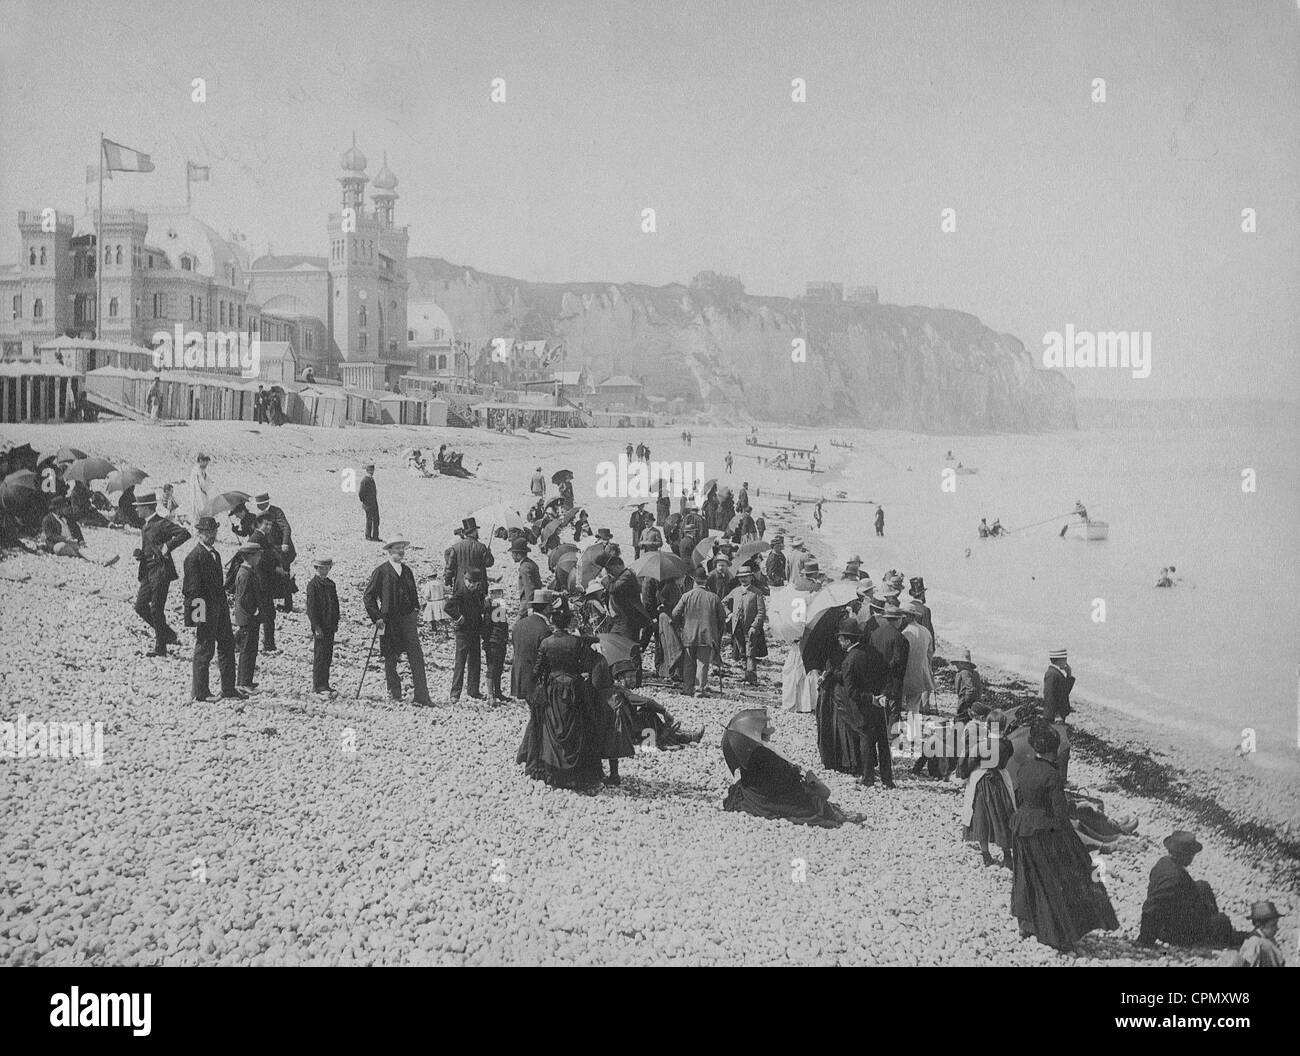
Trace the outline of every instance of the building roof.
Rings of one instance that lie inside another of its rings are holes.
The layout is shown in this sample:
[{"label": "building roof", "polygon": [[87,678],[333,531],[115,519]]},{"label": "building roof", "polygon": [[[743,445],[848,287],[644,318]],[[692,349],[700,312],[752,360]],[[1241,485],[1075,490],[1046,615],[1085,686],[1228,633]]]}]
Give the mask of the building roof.
[{"label": "building roof", "polygon": [[283,341],[263,341],[258,342],[259,355],[262,360],[268,360],[277,361],[287,359],[296,360],[296,355],[293,351],[290,343]]},{"label": "building roof", "polygon": [[581,386],[583,371],[579,369],[580,370],[556,372],[552,375],[552,381],[558,381],[561,385],[568,386]]},{"label": "building roof", "polygon": [[[409,344],[430,344],[437,340],[450,341],[453,336],[453,328],[449,317],[444,309],[432,301],[407,302],[407,329],[415,334]],[[434,334],[441,329],[443,334],[443,339],[435,339]]]},{"label": "building roof", "polygon": [[639,381],[626,375],[616,375],[600,383],[596,388],[629,388],[634,387],[638,388],[642,387]]},{"label": "building roof", "polygon": [[251,269],[255,271],[282,270],[328,270],[328,259],[322,256],[304,255],[272,255],[268,254],[257,258],[252,262]]}]

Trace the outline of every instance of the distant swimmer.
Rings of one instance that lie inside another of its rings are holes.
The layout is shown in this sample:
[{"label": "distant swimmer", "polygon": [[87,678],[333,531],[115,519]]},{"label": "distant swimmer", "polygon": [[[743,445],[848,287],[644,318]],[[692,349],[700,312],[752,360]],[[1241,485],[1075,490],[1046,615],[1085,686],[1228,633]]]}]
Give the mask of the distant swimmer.
[{"label": "distant swimmer", "polygon": [[1171,569],[1167,567],[1163,567],[1160,571],[1155,587],[1172,587],[1174,584],[1171,574]]}]

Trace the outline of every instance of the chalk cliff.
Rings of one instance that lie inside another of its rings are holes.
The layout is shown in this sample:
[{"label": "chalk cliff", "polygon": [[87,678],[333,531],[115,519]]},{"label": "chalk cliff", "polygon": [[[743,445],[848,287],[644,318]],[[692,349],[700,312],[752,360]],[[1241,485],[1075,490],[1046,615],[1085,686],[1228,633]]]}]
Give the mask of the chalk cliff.
[{"label": "chalk cliff", "polygon": [[[854,303],[827,303],[749,295],[726,288],[589,283],[534,283],[492,275],[432,258],[410,259],[410,301],[432,300],[446,311],[457,334],[480,345],[492,336],[565,341],[567,370],[585,366],[597,381],[619,373],[643,379],[649,395],[694,400],[718,417],[743,416],[801,424],[864,425],[934,432],[1027,431],[1076,427],[1073,387],[1061,374],[1039,369],[1018,339],[988,329],[974,316],[953,310]],[[806,341],[806,360],[798,362],[796,340]]]}]

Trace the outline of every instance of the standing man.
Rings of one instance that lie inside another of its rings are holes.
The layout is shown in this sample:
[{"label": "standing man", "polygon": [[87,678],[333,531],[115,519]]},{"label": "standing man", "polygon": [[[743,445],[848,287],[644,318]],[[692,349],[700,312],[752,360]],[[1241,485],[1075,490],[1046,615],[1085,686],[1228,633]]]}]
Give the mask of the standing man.
[{"label": "standing man", "polygon": [[889,672],[880,655],[865,640],[874,629],[874,621],[869,621],[865,630],[853,618],[845,616],[837,629],[840,646],[845,655],[840,667],[835,707],[845,726],[857,734],[861,745],[862,771],[858,781],[867,788],[875,784],[875,770],[879,764],[882,785],[887,789],[894,788],[891,751],[888,736],[888,722],[883,698],[877,696],[880,687]]},{"label": "standing man", "polygon": [[375,464],[371,462],[363,465],[364,474],[359,484],[358,491],[358,496],[365,512],[365,534],[364,538],[368,541],[380,541],[379,529],[380,521],[377,497],[377,485],[374,478]]},{"label": "standing man", "polygon": [[202,516],[195,522],[199,543],[191,549],[183,564],[182,589],[185,625],[196,629],[196,641],[192,663],[191,698],[196,703],[211,701],[209,671],[212,658],[218,656],[222,699],[244,699],[236,686],[235,641],[224,584],[223,568],[215,546],[218,524],[212,516]]},{"label": "standing man", "polygon": [[178,577],[173,556],[173,551],[191,538],[190,533],[158,511],[156,494],[149,492],[137,498],[135,506],[153,509],[141,530],[141,548],[137,551],[139,587],[135,603],[135,611],[155,632],[155,649],[145,655],[167,657],[167,646],[179,642],[177,634],[167,623],[165,610],[170,583]]},{"label": "standing man", "polygon": [[1052,724],[1061,738],[1061,745],[1058,751],[1056,765],[1064,784],[1068,773],[1069,751],[1068,731],[1065,721],[1072,711],[1069,697],[1075,682],[1068,660],[1067,650],[1063,647],[1049,651],[1049,666],[1045,673],[1043,683],[1043,719]]},{"label": "standing man", "polygon": [[546,478],[542,471],[541,467],[536,467],[535,471],[530,481],[530,491],[533,496],[540,500],[544,500],[547,484]]},{"label": "standing man", "polygon": [[467,583],[468,572],[472,569],[477,569],[483,574],[481,578],[486,579],[486,568],[494,564],[494,557],[489,548],[478,539],[478,528],[475,517],[463,518],[458,540],[445,552],[446,566],[444,577],[445,585],[453,591]]},{"label": "standing man", "polygon": [[773,539],[765,567],[765,573],[770,586],[774,588],[784,586],[788,577],[788,563],[784,548],[784,537],[779,535]]},{"label": "standing man", "polygon": [[693,578],[693,587],[682,596],[673,609],[671,618],[675,623],[680,621],[683,651],[683,693],[688,696],[705,697],[710,696],[707,688],[710,664],[716,650],[720,650],[726,618],[725,609],[720,598],[705,586],[704,570],[696,569]]},{"label": "standing man", "polygon": [[642,607],[640,585],[635,574],[618,555],[608,551],[596,556],[596,564],[603,568],[609,608],[612,619],[608,629],[610,633],[619,635],[638,643],[642,636],[642,630],[653,622],[653,617]]},{"label": "standing man", "polygon": [[319,557],[313,563],[315,574],[307,586],[305,606],[313,638],[313,692],[326,697],[336,691],[328,682],[333,655],[335,637],[340,617],[340,612],[336,586],[329,576],[333,561],[331,557]]},{"label": "standing man", "polygon": [[257,688],[254,678],[258,648],[258,629],[263,593],[258,577],[258,565],[262,559],[263,551],[261,543],[247,542],[240,546],[238,553],[241,563],[235,571],[233,616],[235,628],[235,640],[238,651],[237,689],[250,694]]},{"label": "standing man", "polygon": [[527,540],[520,534],[511,543],[510,552],[518,567],[519,613],[521,617],[529,612],[529,604],[536,591],[543,587],[538,564],[529,556],[530,550]]},{"label": "standing man", "polygon": [[[265,518],[270,521],[270,529],[268,535],[271,545],[279,551],[279,566],[287,577],[291,577],[291,566],[296,557],[296,548],[293,543],[291,527],[283,510],[277,506],[272,505],[269,493],[264,492],[256,496],[257,512],[259,519]],[[287,588],[283,611],[287,613],[293,611],[293,591],[291,587]]]},{"label": "standing man", "polygon": [[763,539],[766,531],[766,519],[761,511],[759,515],[754,521],[759,541]]},{"label": "standing man", "polygon": [[465,582],[455,588],[445,603],[446,614],[451,620],[455,635],[455,656],[449,704],[458,704],[465,678],[467,661],[469,681],[468,696],[474,699],[482,699],[480,688],[480,648],[484,614],[488,603],[483,570],[471,567],[466,574]]},{"label": "standing man", "polygon": [[879,538],[884,536],[884,529],[885,517],[883,507],[878,505],[875,515],[874,522],[876,534]]},{"label": "standing man", "polygon": [[554,592],[544,589],[535,592],[529,603],[529,612],[515,623],[511,635],[513,649],[511,677],[511,696],[531,702],[538,688],[533,675],[533,669],[541,642],[551,634],[552,629],[546,615],[555,598]]},{"label": "standing man", "polygon": [[486,694],[489,707],[503,702],[502,697],[501,680],[510,632],[509,618],[504,596],[504,586],[491,586],[486,601],[481,635],[486,669]]},{"label": "standing man", "polygon": [[762,591],[750,566],[746,565],[739,570],[740,582],[744,590],[735,604],[734,624],[736,641],[742,645],[745,665],[744,682],[749,685],[757,685],[756,661],[768,655],[764,626],[766,618],[766,606]]},{"label": "standing man", "polygon": [[873,600],[870,606],[874,627],[869,631],[868,647],[877,654],[876,660],[883,675],[873,687],[873,693],[886,700],[889,711],[896,715],[900,712],[904,680],[907,669],[909,645],[897,626],[903,615],[896,603]]},{"label": "standing man", "polygon": [[743,481],[738,495],[736,507],[738,512],[749,509],[748,482]]},{"label": "standing man", "polygon": [[385,667],[385,676],[390,700],[402,700],[402,686],[397,670],[397,659],[405,653],[409,664],[414,688],[414,705],[432,707],[426,682],[424,659],[418,631],[420,602],[413,572],[404,562],[405,552],[410,543],[406,540],[394,540],[383,546],[389,558],[373,571],[364,593],[364,602],[367,614],[376,626]]},{"label": "standing man", "polygon": [[638,503],[632,513],[629,520],[635,559],[641,557],[641,549],[640,540],[646,525],[647,512],[645,508],[646,503]]}]

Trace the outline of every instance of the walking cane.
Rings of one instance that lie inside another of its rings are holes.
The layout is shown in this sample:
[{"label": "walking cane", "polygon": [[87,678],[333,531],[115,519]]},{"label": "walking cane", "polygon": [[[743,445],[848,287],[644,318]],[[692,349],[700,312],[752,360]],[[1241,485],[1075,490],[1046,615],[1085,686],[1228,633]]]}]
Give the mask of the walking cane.
[{"label": "walking cane", "polygon": [[363,671],[354,700],[359,698],[365,675],[368,671],[368,667],[372,657],[375,644],[379,631],[379,626],[377,621],[375,625],[375,630],[365,664],[363,668]]}]

